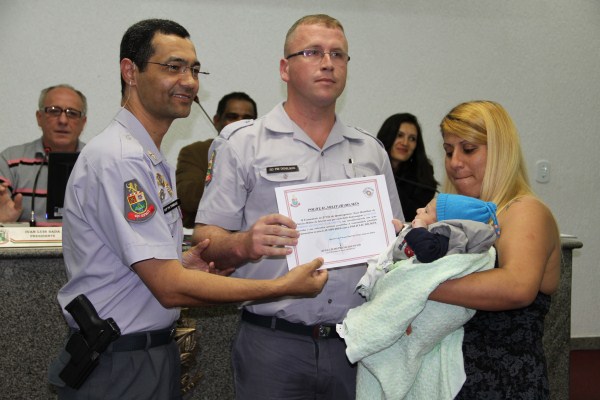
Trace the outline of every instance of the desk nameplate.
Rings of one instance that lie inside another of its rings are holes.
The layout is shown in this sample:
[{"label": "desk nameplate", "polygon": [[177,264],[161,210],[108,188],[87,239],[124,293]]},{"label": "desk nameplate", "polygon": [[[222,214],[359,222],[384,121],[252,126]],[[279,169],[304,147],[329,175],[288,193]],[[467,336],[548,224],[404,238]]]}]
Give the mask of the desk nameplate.
[{"label": "desk nameplate", "polygon": [[17,247],[21,248],[44,247],[62,247],[62,227],[28,227],[0,226],[0,248],[13,248]]}]

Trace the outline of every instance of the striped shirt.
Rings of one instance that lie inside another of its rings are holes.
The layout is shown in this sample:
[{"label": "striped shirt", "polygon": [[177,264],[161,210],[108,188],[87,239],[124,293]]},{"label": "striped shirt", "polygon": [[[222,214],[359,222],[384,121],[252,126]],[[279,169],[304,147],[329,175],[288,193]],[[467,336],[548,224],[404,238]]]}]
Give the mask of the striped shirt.
[{"label": "striped shirt", "polygon": [[[48,174],[47,159],[41,137],[31,142],[10,147],[0,153],[0,183],[8,183],[8,189],[12,197],[20,193],[23,197],[22,205],[23,209],[22,213],[18,221],[30,221],[31,217],[32,204],[35,208],[35,218],[39,225],[47,224],[46,213],[47,183]],[[79,142],[77,151],[81,151],[85,143]]]}]

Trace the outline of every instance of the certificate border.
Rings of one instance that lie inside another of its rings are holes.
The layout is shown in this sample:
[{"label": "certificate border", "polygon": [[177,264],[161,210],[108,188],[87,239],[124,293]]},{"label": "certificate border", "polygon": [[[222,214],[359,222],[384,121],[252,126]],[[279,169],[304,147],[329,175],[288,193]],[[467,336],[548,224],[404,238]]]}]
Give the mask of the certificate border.
[{"label": "certificate border", "polygon": [[[379,180],[374,177],[366,177],[364,178],[350,178],[353,180],[349,182],[339,181],[335,181],[335,183],[328,184],[325,182],[320,182],[314,185],[314,187],[308,186],[300,188],[281,189],[286,205],[287,216],[291,218],[291,214],[290,198],[292,193],[299,192],[303,192],[311,190],[317,190],[341,186],[362,185],[368,183],[373,183],[380,212],[381,213],[380,218],[384,225],[384,231],[386,243],[386,247],[390,245],[390,240],[388,232],[388,227],[384,219],[383,207],[381,197],[381,191],[379,187]],[[338,259],[334,261],[328,261],[324,262],[324,265],[336,264],[350,262],[354,260],[358,260],[356,264],[366,262],[366,260],[379,254],[380,253],[376,253],[363,256],[343,259]],[[296,266],[300,264],[298,253],[296,246],[293,246],[293,255],[296,262]]]}]

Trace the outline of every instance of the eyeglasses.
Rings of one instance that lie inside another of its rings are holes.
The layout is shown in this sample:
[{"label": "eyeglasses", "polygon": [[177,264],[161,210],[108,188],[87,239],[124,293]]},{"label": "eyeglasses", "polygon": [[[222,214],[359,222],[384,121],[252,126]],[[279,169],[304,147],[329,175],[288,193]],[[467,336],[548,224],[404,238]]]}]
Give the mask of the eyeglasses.
[{"label": "eyeglasses", "polygon": [[329,54],[332,64],[342,65],[348,63],[350,60],[350,56],[346,53],[342,51],[334,51],[326,52],[322,50],[314,49],[307,49],[291,54],[286,57],[288,60],[293,57],[301,55],[308,60],[315,61],[313,62],[320,61],[324,58],[325,54]]},{"label": "eyeglasses", "polygon": [[68,108],[64,109],[60,107],[56,106],[51,106],[41,109],[48,115],[55,118],[59,118],[64,111],[67,118],[72,119],[79,119],[83,116],[83,112],[72,108]]},{"label": "eyeglasses", "polygon": [[209,75],[211,73],[200,70],[201,66],[199,65],[192,66],[171,64],[154,62],[147,61],[148,64],[153,64],[165,67],[168,73],[175,75],[178,74],[183,75],[190,69],[193,79],[198,79],[199,74]]}]

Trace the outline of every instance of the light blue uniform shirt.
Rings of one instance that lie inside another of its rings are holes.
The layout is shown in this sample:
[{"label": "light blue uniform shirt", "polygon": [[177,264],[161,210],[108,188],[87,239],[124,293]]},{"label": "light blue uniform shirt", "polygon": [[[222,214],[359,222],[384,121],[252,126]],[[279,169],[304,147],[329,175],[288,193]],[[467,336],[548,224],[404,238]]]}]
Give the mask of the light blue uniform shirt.
[{"label": "light blue uniform shirt", "polygon": [[[393,214],[396,218],[404,219],[388,156],[380,142],[372,136],[356,128],[344,125],[336,115],[336,121],[323,148],[319,148],[287,115],[281,103],[265,116],[254,121],[242,121],[226,126],[212,144],[210,152],[216,151],[212,166],[211,174],[199,206],[195,222],[219,226],[229,230],[247,230],[262,216],[278,212],[275,191],[276,187],[282,186],[385,174]],[[329,270],[329,278],[322,292],[314,298],[286,299],[245,305],[248,310],[261,315],[276,316],[292,322],[302,322],[309,325],[341,322],[349,309],[361,304],[365,300],[355,292],[355,286],[366,270],[366,264]],[[238,268],[233,275],[244,278],[269,279],[285,274],[288,270],[285,257],[275,258],[264,257],[260,261],[248,263]],[[286,166],[286,172],[276,172],[268,167]]]},{"label": "light blue uniform shirt", "polygon": [[[167,328],[179,317],[179,308],[165,309],[156,299],[130,266],[139,261],[150,259],[181,259],[183,233],[179,206],[167,211],[177,198],[174,171],[167,163],[141,123],[127,109],[121,109],[109,126],[83,149],[73,170],[66,190],[63,232],[63,250],[67,273],[68,283],[59,290],[58,299],[63,308],[76,296],[83,293],[87,296],[102,318],[113,317],[123,334]],[[69,326],[78,327],[69,313],[63,311]]]}]

